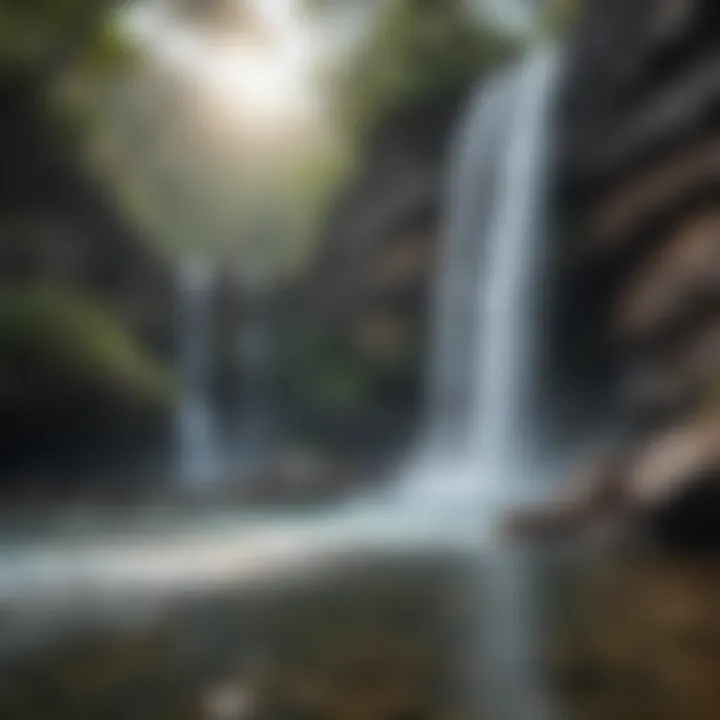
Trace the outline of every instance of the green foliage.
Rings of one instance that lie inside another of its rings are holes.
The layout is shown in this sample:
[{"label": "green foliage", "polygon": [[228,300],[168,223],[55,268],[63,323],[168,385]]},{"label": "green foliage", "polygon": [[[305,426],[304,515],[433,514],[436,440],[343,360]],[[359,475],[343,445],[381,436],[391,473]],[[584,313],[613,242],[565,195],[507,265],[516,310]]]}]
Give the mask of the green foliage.
[{"label": "green foliage", "polygon": [[84,386],[105,388],[115,392],[120,391],[126,396],[154,403],[165,403],[171,398],[174,384],[171,375],[139,345],[115,317],[79,295],[49,286],[1,290],[0,295],[0,368],[7,372],[20,372],[31,376],[81,382]]},{"label": "green foliage", "polygon": [[352,174],[355,166],[353,154],[345,144],[329,141],[323,149],[317,151],[294,167],[289,175],[289,186],[286,195],[288,199],[288,214],[292,230],[285,245],[282,250],[289,273],[302,273],[314,259],[330,210],[338,192],[344,185]]},{"label": "green foliage", "polygon": [[399,108],[411,106],[418,101],[444,93],[465,88],[486,71],[508,57],[512,49],[512,43],[494,28],[477,22],[464,0],[389,0],[381,8],[374,27],[351,59],[349,72],[342,79],[342,87],[348,90],[343,104],[347,113],[347,122],[362,133]]},{"label": "green foliage", "polygon": [[585,3],[584,0],[553,0],[547,3],[540,20],[541,30],[543,34],[551,37],[555,37],[563,34],[569,31],[577,20]]},{"label": "green foliage", "polygon": [[121,59],[126,58],[128,49],[116,33],[113,11],[115,3],[111,0],[5,0],[0,6],[0,70],[4,73],[25,73],[45,66],[48,71],[55,72],[58,68],[53,66],[57,64],[81,64],[86,67],[114,65]]},{"label": "green foliage", "polygon": [[284,342],[282,373],[293,394],[307,405],[333,411],[356,411],[368,405],[372,398],[371,380],[357,359],[339,339],[326,329],[315,327],[293,328]]}]

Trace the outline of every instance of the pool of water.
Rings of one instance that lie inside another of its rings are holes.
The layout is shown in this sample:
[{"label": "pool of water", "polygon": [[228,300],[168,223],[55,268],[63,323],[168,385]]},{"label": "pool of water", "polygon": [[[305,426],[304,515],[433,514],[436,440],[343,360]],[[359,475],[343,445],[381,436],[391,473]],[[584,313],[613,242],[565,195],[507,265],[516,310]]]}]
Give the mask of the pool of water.
[{"label": "pool of water", "polygon": [[330,510],[277,513],[150,513],[130,519],[86,516],[37,531],[34,523],[4,537],[0,550],[0,716],[4,719],[43,717],[83,718],[277,718],[382,719],[546,717],[573,720],[715,720],[720,703],[720,570],[712,560],[597,556],[539,551],[511,554],[479,548],[470,535],[448,533],[445,545],[427,542],[426,523],[404,524],[401,517],[373,515],[358,511],[342,517]]}]

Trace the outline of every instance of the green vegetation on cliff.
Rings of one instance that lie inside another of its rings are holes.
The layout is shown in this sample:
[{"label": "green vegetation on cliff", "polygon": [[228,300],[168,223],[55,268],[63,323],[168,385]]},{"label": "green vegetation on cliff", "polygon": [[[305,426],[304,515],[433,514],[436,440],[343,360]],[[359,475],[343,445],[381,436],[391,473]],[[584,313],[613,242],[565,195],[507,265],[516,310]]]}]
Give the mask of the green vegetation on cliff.
[{"label": "green vegetation on cliff", "polygon": [[60,288],[42,287],[34,288],[4,289],[0,293],[0,372],[12,378],[19,374],[24,377],[45,379],[54,383],[65,381],[72,386],[92,387],[121,398],[156,404],[166,403],[172,396],[173,380],[169,372],[141,346],[112,314],[102,309],[87,298]]}]

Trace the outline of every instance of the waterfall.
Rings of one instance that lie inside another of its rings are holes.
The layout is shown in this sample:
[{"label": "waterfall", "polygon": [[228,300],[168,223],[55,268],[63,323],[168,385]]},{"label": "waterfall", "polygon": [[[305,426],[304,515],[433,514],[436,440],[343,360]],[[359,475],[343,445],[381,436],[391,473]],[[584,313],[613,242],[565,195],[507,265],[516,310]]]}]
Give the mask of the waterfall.
[{"label": "waterfall", "polygon": [[[537,439],[534,424],[533,401],[540,355],[541,279],[545,225],[546,188],[552,102],[560,65],[556,53],[539,53],[525,62],[511,79],[511,100],[507,108],[507,129],[497,167],[498,184],[489,221],[480,307],[483,327],[475,388],[471,436],[477,439],[472,463],[479,469],[491,512],[501,512],[513,502],[523,502],[543,476],[533,444]],[[485,553],[480,579],[482,649],[481,658],[488,684],[487,695],[495,716],[508,719],[543,718],[549,716],[535,662],[538,603],[534,564],[524,551],[498,546]]]},{"label": "waterfall", "polygon": [[551,113],[559,65],[556,52],[542,52],[530,57],[511,78],[511,100],[507,108],[506,129],[497,166],[497,190],[489,218],[484,273],[480,280],[479,318],[481,323],[480,356],[474,387],[471,435],[474,439],[474,460],[481,466],[488,488],[499,491],[506,501],[517,500],[516,494],[528,480],[529,461],[534,439],[532,406],[540,357],[541,291],[540,283],[544,257],[545,216]]},{"label": "waterfall", "polygon": [[446,241],[440,249],[440,272],[438,286],[427,395],[428,429],[423,442],[433,452],[468,454],[470,444],[470,419],[473,411],[470,391],[479,364],[478,345],[480,326],[477,319],[477,295],[479,283],[481,248],[483,242],[482,219],[489,211],[495,191],[494,175],[490,170],[494,165],[510,98],[508,81],[503,75],[478,93],[456,138],[453,155],[456,159],[448,180],[447,221]]},{"label": "waterfall", "polygon": [[[429,380],[428,435],[423,441],[425,448],[404,483],[415,494],[420,487],[439,521],[471,522],[476,542],[483,542],[478,573],[479,637],[470,649],[472,693],[477,692],[478,676],[487,679],[476,702],[492,709],[494,717],[511,720],[548,717],[534,659],[538,607],[534,563],[526,554],[491,541],[494,521],[514,502],[523,502],[540,483],[542,472],[536,451],[533,404],[540,358],[543,253],[551,113],[560,66],[557,52],[534,53],[515,70],[498,78],[478,94],[458,135],[450,177],[446,243],[441,261],[433,358]],[[451,497],[450,516],[438,514],[439,499]]]},{"label": "waterfall", "polygon": [[540,362],[537,350],[544,215],[550,113],[558,64],[554,52],[537,52],[512,71],[500,75],[478,93],[457,136],[449,178],[445,242],[442,249],[428,383],[428,425],[410,472],[404,475],[403,485],[405,494],[430,496],[433,500],[458,494],[486,517],[500,510],[497,503],[521,499],[531,480],[529,468],[533,436],[531,421],[534,367]]},{"label": "waterfall", "polygon": [[271,461],[278,439],[278,433],[273,371],[275,347],[275,331],[271,309],[273,300],[272,296],[264,286],[249,285],[245,292],[244,300],[245,308],[237,343],[239,383],[242,399],[234,437],[234,463],[237,471],[249,475],[262,471]]},{"label": "waterfall", "polygon": [[211,306],[213,279],[211,271],[203,264],[184,264],[180,269],[178,280],[179,331],[179,349],[182,374],[182,388],[177,410],[178,454],[178,472],[183,484],[190,488],[200,488],[216,478],[219,468],[219,446],[216,423],[210,400],[211,356]]}]

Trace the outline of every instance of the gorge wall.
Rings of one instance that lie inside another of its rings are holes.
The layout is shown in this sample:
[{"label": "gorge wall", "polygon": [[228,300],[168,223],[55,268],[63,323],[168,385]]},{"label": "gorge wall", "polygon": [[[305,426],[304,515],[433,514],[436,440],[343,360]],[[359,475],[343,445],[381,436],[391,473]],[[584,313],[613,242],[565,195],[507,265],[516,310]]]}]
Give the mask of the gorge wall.
[{"label": "gorge wall", "polygon": [[717,391],[720,374],[720,334],[717,314],[720,280],[720,5],[707,0],[605,0],[590,3],[570,49],[570,72],[562,113],[562,144],[561,203],[564,229],[557,249],[565,270],[557,305],[566,345],[576,350],[568,356],[565,372],[580,379],[574,387],[585,413],[601,412],[598,396],[582,396],[581,387],[597,387],[614,399],[603,408],[617,429],[610,460],[588,467],[591,502],[637,512],[667,539],[717,539],[720,515],[720,412]]},{"label": "gorge wall", "polygon": [[3,128],[0,137],[0,285],[0,419],[4,430],[0,439],[0,482],[8,491],[38,483],[61,493],[84,473],[108,465],[122,472],[120,459],[144,451],[165,436],[172,382],[169,362],[173,346],[174,306],[173,278],[169,268],[82,167],[75,137],[50,103],[45,87],[11,73],[0,77],[0,97],[3,109]]},{"label": "gorge wall", "polygon": [[[317,374],[330,367],[315,386],[315,397],[296,402],[314,416],[318,435],[344,446],[349,439],[361,452],[369,446],[391,451],[411,435],[422,402],[432,286],[435,275],[446,155],[466,90],[438,93],[398,110],[381,123],[368,141],[361,168],[335,204],[327,223],[322,251],[300,294],[318,341],[307,362]],[[292,396],[304,378],[294,377],[289,381]],[[295,360],[294,375],[303,361]],[[337,372],[337,386],[332,382]]]}]

